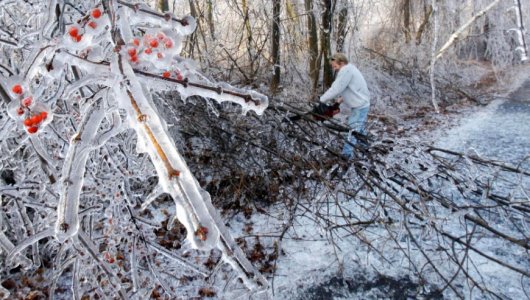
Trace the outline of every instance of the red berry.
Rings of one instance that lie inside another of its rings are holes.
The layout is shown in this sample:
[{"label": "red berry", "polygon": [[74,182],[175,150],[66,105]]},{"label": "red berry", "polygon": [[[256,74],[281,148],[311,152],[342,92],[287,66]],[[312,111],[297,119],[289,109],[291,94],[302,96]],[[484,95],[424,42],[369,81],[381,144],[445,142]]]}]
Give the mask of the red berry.
[{"label": "red berry", "polygon": [[164,71],[162,76],[165,78],[169,78],[170,76],[170,72],[168,71]]},{"label": "red berry", "polygon": [[36,126],[32,126],[27,128],[28,133],[33,134],[37,132],[38,131],[38,127]]},{"label": "red berry", "polygon": [[161,53],[157,53],[158,60],[159,59],[161,59],[165,56]]},{"label": "red berry", "polygon": [[154,38],[153,37],[151,34],[145,34],[143,37],[143,41],[146,46],[148,45],[150,40]]},{"label": "red berry", "polygon": [[152,39],[149,44],[150,46],[154,48],[158,47],[158,41],[156,39]]},{"label": "red berry", "polygon": [[12,89],[13,93],[18,94],[19,94],[19,95],[23,93],[23,90],[21,85],[19,84],[17,84],[13,86]]},{"label": "red berry", "polygon": [[136,48],[129,48],[128,51],[129,56],[133,56],[137,55],[137,51]]},{"label": "red berry", "polygon": [[176,77],[176,79],[180,81],[181,80],[183,80],[183,77],[179,72]]},{"label": "red berry", "polygon": [[195,236],[196,236],[202,241],[203,241],[207,240],[208,232],[208,228],[201,225],[200,225],[196,232],[195,231]]},{"label": "red berry", "polygon": [[138,38],[134,38],[132,43],[136,46],[138,47],[140,44],[140,42]]},{"label": "red berry", "polygon": [[99,8],[94,8],[96,9],[93,9],[91,14],[95,19],[96,17],[96,19],[101,17],[102,14],[100,9]]},{"label": "red berry", "polygon": [[31,120],[33,126],[34,125],[38,125],[42,120],[41,116],[39,115],[41,114],[37,114],[37,115],[32,116],[30,120]]},{"label": "red berry", "polygon": [[147,54],[151,54],[152,53],[152,49],[151,48],[147,48],[144,52]]},{"label": "red berry", "polygon": [[96,29],[97,27],[97,23],[93,21],[90,21],[88,24],[88,26],[92,28],[92,29]]},{"label": "red berry", "polygon": [[70,27],[70,28],[68,32],[70,36],[75,38],[76,36],[77,38],[79,31],[78,33],[78,28],[74,26]]},{"label": "red berry", "polygon": [[16,112],[18,113],[16,114],[20,116],[24,114],[24,108],[22,107],[18,107]]},{"label": "red berry", "polygon": [[173,45],[173,41],[170,39],[166,39],[164,43],[165,47],[167,48],[171,48]]},{"label": "red berry", "polygon": [[164,33],[160,32],[156,34],[156,37],[160,40],[162,40],[166,37]]},{"label": "red berry", "polygon": [[28,127],[31,126],[33,126],[34,125],[32,119],[33,118],[26,118],[23,122],[24,125]]},{"label": "red berry", "polygon": [[76,42],[80,42],[82,38],[82,35],[78,35],[78,36],[73,37],[74,41]]},{"label": "red berry", "polygon": [[137,63],[138,61],[138,56],[136,55],[134,55],[130,57],[131,62]]},{"label": "red berry", "polygon": [[44,120],[48,117],[47,116],[48,113],[44,111],[43,110],[40,114],[42,120]]},{"label": "red berry", "polygon": [[29,107],[31,105],[32,101],[32,97],[31,96],[24,98],[22,101],[22,105],[26,107]]},{"label": "red berry", "polygon": [[114,259],[108,252],[104,252],[104,258],[110,263],[114,263]]}]

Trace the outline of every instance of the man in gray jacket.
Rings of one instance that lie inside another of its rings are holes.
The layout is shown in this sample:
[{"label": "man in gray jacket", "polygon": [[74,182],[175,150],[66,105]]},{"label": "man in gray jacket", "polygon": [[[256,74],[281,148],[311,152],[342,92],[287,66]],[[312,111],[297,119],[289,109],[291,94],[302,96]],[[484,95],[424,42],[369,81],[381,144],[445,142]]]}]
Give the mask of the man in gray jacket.
[{"label": "man in gray jacket", "polygon": [[347,123],[350,129],[347,140],[343,148],[342,155],[346,158],[351,158],[353,154],[353,147],[358,141],[352,133],[353,131],[364,134],[364,127],[367,119],[370,103],[370,94],[365,80],[361,73],[353,64],[349,63],[347,57],[342,53],[336,53],[331,58],[331,65],[333,70],[338,72],[332,85],[320,98],[320,102],[331,106],[335,102],[340,104],[340,109],[342,114],[348,115]]}]

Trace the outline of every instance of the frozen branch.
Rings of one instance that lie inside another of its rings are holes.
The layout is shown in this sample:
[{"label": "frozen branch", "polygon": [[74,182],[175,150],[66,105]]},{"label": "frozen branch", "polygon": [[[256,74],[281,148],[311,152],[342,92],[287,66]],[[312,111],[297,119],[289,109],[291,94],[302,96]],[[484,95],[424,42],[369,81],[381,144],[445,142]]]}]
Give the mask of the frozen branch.
[{"label": "frozen branch", "polygon": [[97,131],[104,116],[104,106],[100,95],[89,105],[84,113],[84,116],[76,134],[73,135],[70,141],[70,147],[63,167],[61,195],[58,204],[57,219],[55,225],[55,237],[61,242],[76,235],[79,229],[79,199],[81,190],[83,186],[86,162],[90,153],[94,148]]},{"label": "frozen branch", "polygon": [[436,53],[434,60],[438,60],[443,54],[454,42],[459,40],[466,29],[478,19],[486,14],[486,13],[500,2],[500,0],[494,0],[482,10],[478,12],[453,33],[448,40]]}]

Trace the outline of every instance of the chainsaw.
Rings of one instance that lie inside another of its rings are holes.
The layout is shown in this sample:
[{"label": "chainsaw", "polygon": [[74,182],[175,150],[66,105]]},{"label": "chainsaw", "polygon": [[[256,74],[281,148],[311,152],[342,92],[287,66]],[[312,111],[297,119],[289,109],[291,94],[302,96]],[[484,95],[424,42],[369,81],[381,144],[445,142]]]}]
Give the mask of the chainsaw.
[{"label": "chainsaw", "polygon": [[291,121],[297,121],[301,119],[304,115],[311,115],[315,121],[323,122],[324,121],[331,118],[340,112],[339,106],[339,102],[332,105],[328,105],[323,103],[319,103],[315,105],[314,105],[311,111],[308,112],[304,114],[300,114],[289,117],[290,122]]}]

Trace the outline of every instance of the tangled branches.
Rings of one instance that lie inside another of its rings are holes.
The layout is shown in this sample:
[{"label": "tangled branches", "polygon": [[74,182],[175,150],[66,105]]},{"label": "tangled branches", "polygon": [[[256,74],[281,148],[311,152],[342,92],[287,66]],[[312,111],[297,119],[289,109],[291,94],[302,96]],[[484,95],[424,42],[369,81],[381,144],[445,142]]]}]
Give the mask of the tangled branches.
[{"label": "tangled branches", "polygon": [[[422,285],[425,295],[431,289],[459,298],[467,298],[471,294],[502,298],[511,297],[491,283],[498,280],[516,287],[517,293],[524,297],[529,280],[530,262],[524,258],[530,247],[528,225],[530,209],[529,195],[530,173],[528,160],[524,160],[515,167],[472,154],[460,153],[435,147],[414,139],[393,139],[386,137],[370,137],[370,147],[358,148],[356,157],[351,161],[343,161],[339,154],[343,140],[339,124],[314,122],[310,117],[293,123],[286,121],[285,117],[299,111],[284,103],[271,107],[263,119],[250,121],[235,117],[230,106],[211,108],[220,114],[216,125],[205,131],[203,126],[213,121],[208,115],[197,116],[195,106],[205,105],[200,101],[187,104],[187,115],[179,115],[180,121],[190,125],[181,134],[191,137],[202,133],[207,148],[202,148],[189,139],[188,151],[194,152],[195,162],[190,162],[211,193],[221,200],[217,205],[238,210],[246,214],[250,211],[280,219],[275,230],[260,233],[256,227],[252,233],[256,238],[255,243],[269,243],[270,247],[281,245],[283,239],[296,237],[301,225],[313,226],[335,246],[338,253],[348,247],[348,254],[336,254],[337,258],[350,255],[354,259],[350,263],[359,264],[368,257],[372,266],[380,270],[390,266],[401,270],[414,277]],[[218,165],[204,165],[211,153],[216,153]],[[242,153],[256,153],[264,160],[254,160]],[[496,276],[497,271],[503,274],[502,280]],[[376,131],[377,124],[372,124],[372,132]],[[343,260],[341,268],[349,268]],[[259,126],[249,126],[254,122],[259,122]],[[281,256],[277,267],[281,269]]]}]

